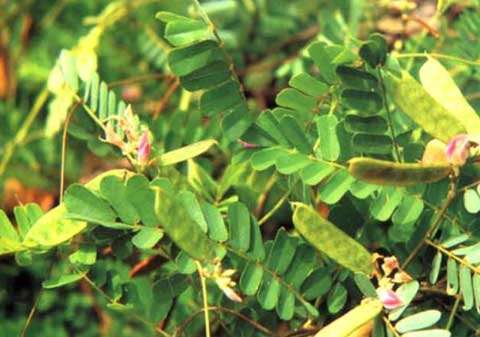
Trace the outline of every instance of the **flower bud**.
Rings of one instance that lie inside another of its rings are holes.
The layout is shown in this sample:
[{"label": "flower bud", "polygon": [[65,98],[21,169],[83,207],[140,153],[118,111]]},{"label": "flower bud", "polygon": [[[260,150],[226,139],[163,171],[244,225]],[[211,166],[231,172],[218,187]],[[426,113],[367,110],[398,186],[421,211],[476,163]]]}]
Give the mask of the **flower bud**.
[{"label": "flower bud", "polygon": [[145,165],[148,161],[150,153],[151,148],[147,130],[144,130],[137,147],[137,160],[141,165]]}]

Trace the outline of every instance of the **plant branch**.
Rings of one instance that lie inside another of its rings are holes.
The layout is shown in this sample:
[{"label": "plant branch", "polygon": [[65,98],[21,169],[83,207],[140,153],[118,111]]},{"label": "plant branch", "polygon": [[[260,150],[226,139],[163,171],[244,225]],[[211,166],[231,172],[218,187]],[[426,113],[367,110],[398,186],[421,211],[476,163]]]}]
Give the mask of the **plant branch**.
[{"label": "plant branch", "polygon": [[459,57],[453,56],[437,53],[401,53],[403,54],[398,54],[394,56],[397,58],[421,58],[432,57],[440,59],[450,60],[451,61],[464,63],[470,65],[476,65],[476,66],[480,65],[480,60],[475,61],[469,60]]},{"label": "plant branch", "polygon": [[208,294],[206,284],[206,280],[204,275],[203,268],[200,263],[201,262],[195,261],[200,279],[201,283],[202,295],[203,299],[205,328],[205,333],[206,337],[211,337],[210,330],[209,312],[208,305]]},{"label": "plant branch", "polygon": [[447,194],[447,198],[441,209],[439,211],[437,216],[435,220],[425,234],[423,238],[412,251],[403,264],[401,268],[405,270],[408,265],[418,253],[427,241],[432,233],[433,233],[435,229],[442,219],[448,208],[454,199],[456,195],[456,178],[452,178],[452,182]]},{"label": "plant branch", "polygon": [[135,76],[115,81],[108,83],[107,86],[109,88],[131,84],[145,81],[153,79],[168,79],[173,78],[173,75],[169,74],[159,73],[153,73],[149,74],[141,75],[139,76]]},{"label": "plant branch", "polygon": [[426,240],[426,244],[427,244],[433,247],[437,250],[449,257],[455,260],[462,265],[463,265],[468,268],[475,273],[476,273],[480,274],[480,267],[472,265],[466,260],[459,257],[451,252],[447,249],[440,245],[430,240]]},{"label": "plant branch", "polygon": [[458,295],[456,295],[456,299],[453,306],[452,310],[450,313],[445,329],[448,330],[452,327],[456,313],[457,313],[462,296]]},{"label": "plant branch", "polygon": [[[213,307],[208,307],[208,311],[215,312],[222,312],[230,314],[239,318],[243,320],[251,325],[258,330],[270,336],[274,336],[274,334],[271,330],[259,323],[245,315],[241,313],[235,311],[226,307],[212,306]],[[202,308],[187,318],[183,323],[176,331],[173,337],[180,337],[191,322],[206,309]]]},{"label": "plant branch", "polygon": [[384,81],[382,72],[380,68],[377,68],[381,89],[382,94],[382,98],[387,117],[388,126],[390,130],[392,138],[395,153],[396,161],[398,162],[402,162],[402,157],[401,159],[398,143],[396,139],[396,137],[393,125],[392,114],[388,105],[387,97],[386,93],[386,89]]},{"label": "plant branch", "polygon": [[157,105],[153,114],[153,120],[157,119],[160,114],[167,104],[169,100],[172,95],[177,89],[179,87],[180,83],[179,79],[177,77],[177,79],[173,81]]},{"label": "plant branch", "polygon": [[25,120],[13,139],[6,145],[3,153],[3,157],[0,163],[0,176],[3,176],[12,156],[17,145],[23,142],[30,130],[34,121],[40,112],[42,108],[48,99],[49,93],[48,89],[45,87],[40,93],[37,97],[34,103]]},{"label": "plant branch", "polygon": [[392,332],[395,337],[401,337],[399,333],[398,333],[393,325],[390,320],[386,317],[382,317],[383,320],[388,328]]},{"label": "plant branch", "polygon": [[59,197],[60,201],[60,204],[63,200],[63,196],[65,183],[65,177],[66,155],[67,142],[68,132],[68,128],[73,114],[76,110],[80,104],[80,102],[77,102],[70,110],[65,121],[63,133],[62,138],[62,143],[61,166],[60,189]]}]

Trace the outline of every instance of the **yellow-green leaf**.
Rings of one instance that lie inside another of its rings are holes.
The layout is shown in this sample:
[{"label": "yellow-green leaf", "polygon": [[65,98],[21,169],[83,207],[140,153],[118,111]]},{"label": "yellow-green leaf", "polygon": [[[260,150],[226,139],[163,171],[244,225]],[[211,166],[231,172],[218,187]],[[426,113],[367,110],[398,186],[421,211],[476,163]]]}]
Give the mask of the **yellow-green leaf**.
[{"label": "yellow-green leaf", "polygon": [[469,134],[480,134],[480,118],[472,107],[467,101],[454,81],[447,70],[444,68],[442,64],[435,59],[429,57],[426,63],[420,68],[419,75],[421,82],[425,89],[431,96],[459,119]]},{"label": "yellow-green leaf", "polygon": [[[41,247],[50,247],[55,246],[70,239],[74,236],[86,229],[87,223],[83,221],[79,221],[65,218],[66,210],[64,204],[61,204],[46,213],[35,222],[25,236],[22,244],[26,247],[30,248]],[[85,185],[89,189],[98,191],[100,182],[104,177],[111,176],[116,176],[122,178],[127,177],[133,173],[126,170],[121,169],[117,170],[111,170],[99,175]]]},{"label": "yellow-green leaf", "polygon": [[164,166],[175,164],[195,157],[202,154],[210,149],[213,145],[217,144],[217,140],[209,139],[194,143],[178,149],[165,153],[153,160],[161,165]]},{"label": "yellow-green leaf", "polygon": [[293,215],[293,222],[298,232],[304,236],[314,247],[341,265],[355,272],[362,272],[370,275],[373,271],[371,254],[359,243],[326,219],[322,217],[312,208],[304,204],[298,204]]},{"label": "yellow-green leaf", "polygon": [[314,337],[345,337],[349,336],[358,329],[363,326],[377,316],[381,312],[383,305],[381,301],[377,299],[371,299],[369,298],[359,305],[334,321],[319,331]]},{"label": "yellow-green leaf", "polygon": [[387,90],[389,94],[399,108],[428,133],[434,137],[446,143],[456,135],[466,133],[466,129],[461,121],[453,114],[431,96],[420,83],[415,80],[407,71],[402,71],[399,77],[390,72],[385,72],[385,82]]}]

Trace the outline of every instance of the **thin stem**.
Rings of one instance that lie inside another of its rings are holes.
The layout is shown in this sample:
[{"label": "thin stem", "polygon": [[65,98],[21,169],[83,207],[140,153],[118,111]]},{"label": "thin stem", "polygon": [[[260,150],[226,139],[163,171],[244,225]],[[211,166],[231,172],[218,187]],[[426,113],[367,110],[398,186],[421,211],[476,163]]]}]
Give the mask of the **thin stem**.
[{"label": "thin stem", "polygon": [[[239,318],[243,320],[251,325],[258,330],[268,335],[272,336],[275,334],[271,330],[259,323],[245,315],[228,308],[222,307],[213,306],[211,307],[207,307],[208,311],[215,312],[222,312],[230,314]],[[174,337],[180,337],[191,322],[206,309],[202,308],[187,318],[179,328],[175,331]]]},{"label": "thin stem", "polygon": [[437,53],[405,53],[401,54],[398,54],[394,56],[397,58],[419,58],[434,57],[440,59],[444,59],[452,61],[464,63],[470,65],[480,65],[480,60],[476,61],[469,60],[459,57],[453,56]]},{"label": "thin stem", "polygon": [[445,202],[439,212],[435,220],[425,234],[423,238],[412,251],[403,264],[401,268],[405,270],[408,265],[418,253],[427,241],[432,233],[433,233],[435,229],[442,219],[448,208],[454,199],[456,195],[456,182],[455,178],[452,178],[452,183],[447,194],[447,198]]},{"label": "thin stem", "polygon": [[0,165],[0,176],[3,175],[14,152],[16,146],[24,141],[34,121],[40,112],[47,100],[49,95],[49,92],[47,88],[44,88],[37,97],[34,103],[25,120],[13,139],[6,145]]},{"label": "thin stem", "polygon": [[264,191],[259,197],[257,206],[255,212],[257,218],[261,216],[263,214],[265,206],[266,201],[267,201],[273,187],[277,181],[277,176],[276,174],[272,174],[272,175],[267,182],[265,186]]},{"label": "thin stem", "polygon": [[399,333],[397,332],[395,328],[392,324],[388,318],[384,317],[382,317],[387,327],[388,327],[395,337],[401,337]]},{"label": "thin stem", "polygon": [[278,210],[284,203],[292,192],[292,188],[289,188],[287,191],[277,202],[258,222],[258,223],[260,226],[262,225],[270,219]]},{"label": "thin stem", "polygon": [[177,77],[177,79],[173,81],[156,107],[154,112],[153,115],[153,120],[157,119],[160,114],[165,107],[167,105],[170,98],[177,89],[179,87],[180,83],[179,79]]},{"label": "thin stem", "polygon": [[[112,303],[117,303],[114,299],[107,294],[88,277],[87,274],[83,274],[83,279],[104,298],[107,302]],[[144,318],[136,314],[131,314],[131,316],[145,324],[145,325],[152,326],[157,332],[165,337],[171,337],[169,334],[158,327],[154,323],[150,322]]]},{"label": "thin stem", "polygon": [[[225,58],[230,65],[232,70],[231,72],[233,77],[235,81],[241,84],[240,80],[234,68],[234,64],[233,60],[230,55],[226,52],[224,48],[224,44],[218,33],[216,27],[207,14],[201,5],[198,0],[191,0],[197,9],[200,15],[204,21],[209,27],[217,41],[222,52]],[[242,97],[246,100],[245,94],[244,94],[243,90],[239,90]]]},{"label": "thin stem", "polygon": [[196,263],[201,283],[203,301],[204,311],[205,329],[205,333],[206,337],[210,337],[211,336],[210,331],[209,310],[208,305],[208,294],[206,284],[206,280],[204,276],[203,269],[203,268],[200,263],[201,262],[196,261]]},{"label": "thin stem", "polygon": [[20,336],[23,337],[25,337],[27,330],[33,318],[43,293],[43,287],[39,292],[33,306],[32,307],[27,318],[23,328]]},{"label": "thin stem", "polygon": [[[478,336],[480,331],[475,324],[465,318],[465,315],[461,314],[458,313],[458,310],[455,314],[456,318],[459,320],[477,334],[474,336]],[[438,299],[436,298],[434,298],[435,301],[446,310],[450,310],[450,308],[444,303]]]},{"label": "thin stem", "polygon": [[295,298],[301,303],[305,305],[309,304],[308,302],[299,291],[294,288],[291,284],[286,282],[284,278],[280,277],[277,273],[267,268],[268,267],[261,262],[254,259],[243,252],[224,244],[218,243],[218,246],[223,248],[230,252],[247,261],[247,262],[259,265],[263,269],[265,273],[267,273],[280,284],[284,287],[290,292],[294,294]]},{"label": "thin stem", "polygon": [[442,246],[437,244],[434,242],[430,240],[426,240],[426,244],[430,245],[450,258],[451,258],[455,260],[462,265],[463,265],[471,270],[475,273],[479,273],[480,275],[480,267],[475,266],[471,264],[466,260],[459,257],[451,252],[447,249]]},{"label": "thin stem", "polygon": [[475,187],[480,184],[480,180],[478,180],[474,182],[465,186],[460,189],[461,192],[465,192],[466,190],[471,188],[474,187]]},{"label": "thin stem", "polygon": [[448,330],[452,327],[456,313],[457,313],[462,296],[458,295],[457,295],[451,312],[450,313],[445,329]]},{"label": "thin stem", "polygon": [[109,88],[131,84],[145,81],[153,79],[161,79],[170,78],[174,77],[170,74],[158,73],[150,73],[152,74],[148,74],[137,76],[135,76],[115,81],[109,83],[107,86]]},{"label": "thin stem", "polygon": [[66,158],[67,138],[68,128],[73,114],[76,110],[80,104],[80,102],[77,102],[70,110],[65,121],[62,139],[62,145],[61,166],[60,189],[59,197],[60,199],[60,204],[63,200],[63,195],[65,183],[65,174]]},{"label": "thin stem", "polygon": [[382,95],[383,104],[386,111],[388,127],[389,127],[391,133],[393,144],[397,162],[402,162],[398,145],[398,142],[397,142],[392,119],[392,114],[388,105],[387,97],[386,93],[386,89],[381,69],[377,68],[380,84]]},{"label": "thin stem", "polygon": [[95,112],[90,109],[90,108],[83,100],[79,95],[72,90],[71,89],[71,94],[75,99],[77,102],[81,102],[80,103],[92,120],[105,132],[106,132],[106,126],[105,126],[103,121],[102,121],[96,116]]}]

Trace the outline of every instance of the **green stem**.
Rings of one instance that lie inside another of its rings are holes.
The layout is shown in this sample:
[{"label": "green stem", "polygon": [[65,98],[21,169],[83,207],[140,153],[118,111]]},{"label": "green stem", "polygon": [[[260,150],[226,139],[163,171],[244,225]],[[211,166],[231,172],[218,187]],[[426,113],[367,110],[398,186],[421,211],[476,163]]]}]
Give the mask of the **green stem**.
[{"label": "green stem", "polygon": [[206,280],[204,276],[203,269],[203,268],[200,263],[201,262],[195,261],[198,271],[201,283],[203,301],[204,311],[205,329],[205,333],[206,337],[211,337],[210,328],[209,312],[208,301],[208,294],[206,284]]},{"label": "green stem", "polygon": [[7,144],[4,151],[2,160],[0,164],[0,176],[3,176],[12,156],[17,145],[23,142],[30,130],[34,121],[40,112],[42,108],[48,99],[49,93],[48,89],[45,87],[39,94],[36,99],[32,107],[25,120],[13,139]]},{"label": "green stem", "polygon": [[395,154],[397,163],[398,162],[402,162],[398,145],[393,125],[392,115],[389,107],[388,104],[385,85],[381,69],[377,68],[381,89],[382,94],[382,98],[387,117],[388,126],[390,130],[394,147]]},{"label": "green stem", "polygon": [[63,195],[65,183],[65,174],[66,160],[67,138],[68,127],[72,118],[73,114],[80,104],[80,102],[77,102],[70,110],[65,121],[62,139],[62,145],[61,166],[60,189],[59,197],[60,201],[60,204],[63,200]]},{"label": "green stem", "polygon": [[36,299],[35,300],[34,304],[31,309],[25,323],[20,336],[23,337],[25,337],[27,330],[34,316],[44,290],[42,287],[39,292]]},{"label": "green stem", "polygon": [[401,337],[399,333],[398,333],[393,325],[388,318],[384,317],[382,317],[388,329],[392,332],[395,337]]},{"label": "green stem", "polygon": [[452,327],[456,313],[457,313],[462,296],[458,295],[457,295],[451,312],[450,313],[445,329],[448,330]]},{"label": "green stem", "polygon": [[[87,274],[83,274],[83,279],[94,289],[108,302],[112,304],[117,302],[114,299],[107,294],[88,277]],[[153,327],[157,332],[165,337],[171,337],[168,333],[157,327],[156,324],[149,321],[142,317],[137,314],[131,314],[132,317],[145,324],[146,325]]]},{"label": "green stem", "polygon": [[291,193],[292,192],[292,188],[289,188],[287,191],[277,202],[258,222],[258,223],[260,226],[264,224],[266,222],[274,215],[287,199]]},{"label": "green stem", "polygon": [[470,65],[480,65],[480,60],[476,61],[469,60],[459,57],[452,56],[438,53],[404,53],[402,54],[398,54],[394,56],[397,58],[420,58],[433,57],[435,58],[448,60],[458,62],[464,63]]},{"label": "green stem", "polygon": [[442,246],[437,244],[434,242],[430,240],[426,240],[426,243],[450,258],[457,261],[459,264],[464,266],[471,270],[472,272],[480,274],[480,267],[478,267],[469,263],[466,259],[463,259],[454,254],[447,249]]}]

